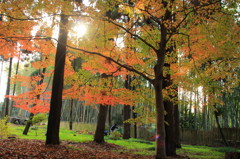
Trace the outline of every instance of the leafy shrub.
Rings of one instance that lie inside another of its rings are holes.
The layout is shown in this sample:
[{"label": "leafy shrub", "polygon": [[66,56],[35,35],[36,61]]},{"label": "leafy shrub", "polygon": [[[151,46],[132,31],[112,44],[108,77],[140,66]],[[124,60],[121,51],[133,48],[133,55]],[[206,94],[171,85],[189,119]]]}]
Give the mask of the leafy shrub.
[{"label": "leafy shrub", "polygon": [[9,134],[9,132],[8,127],[9,129],[8,121],[8,117],[4,117],[6,118],[0,120],[0,139],[7,138]]},{"label": "leafy shrub", "polygon": [[38,124],[42,122],[47,119],[47,114],[38,114],[36,115],[35,115],[31,121],[32,126],[33,125]]},{"label": "leafy shrub", "polygon": [[45,112],[44,114],[40,114],[34,115],[34,117],[30,120],[31,124],[31,125],[35,125],[36,126],[31,129],[34,130],[35,130],[35,134],[37,137],[37,133],[38,129],[37,124],[41,123],[42,122],[47,119],[47,115]]},{"label": "leafy shrub", "polygon": [[122,138],[122,134],[121,133],[117,131],[113,131],[110,135],[109,139],[116,140],[118,140]]}]

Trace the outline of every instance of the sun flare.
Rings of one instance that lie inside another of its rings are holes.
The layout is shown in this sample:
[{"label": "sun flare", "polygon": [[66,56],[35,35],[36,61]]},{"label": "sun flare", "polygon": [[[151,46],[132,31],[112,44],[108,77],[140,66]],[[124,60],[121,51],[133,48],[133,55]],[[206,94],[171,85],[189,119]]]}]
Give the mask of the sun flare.
[{"label": "sun flare", "polygon": [[76,24],[73,29],[73,30],[75,34],[75,36],[80,37],[82,37],[86,34],[87,30],[87,26],[81,23],[80,24]]}]

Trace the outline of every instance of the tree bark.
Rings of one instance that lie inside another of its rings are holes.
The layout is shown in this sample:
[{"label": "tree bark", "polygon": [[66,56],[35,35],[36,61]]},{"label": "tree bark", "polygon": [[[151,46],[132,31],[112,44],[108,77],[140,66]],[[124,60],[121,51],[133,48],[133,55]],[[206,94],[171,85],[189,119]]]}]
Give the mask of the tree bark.
[{"label": "tree bark", "polygon": [[98,117],[97,125],[94,137],[94,141],[98,143],[101,143],[105,142],[104,139],[104,135],[105,125],[107,113],[108,107],[101,104],[100,107]]},{"label": "tree bark", "polygon": [[[165,136],[166,137],[165,131],[164,118],[164,112],[165,112],[163,100],[162,86],[163,82],[163,70],[164,58],[165,54],[160,54],[159,60],[157,64],[156,64],[154,68],[155,78],[154,83],[155,93],[156,111],[156,158],[159,159],[165,159],[166,157]],[[165,53],[165,50],[162,52]],[[162,48],[165,49],[165,47]]]},{"label": "tree bark", "polygon": [[[16,69],[15,75],[18,75],[19,66],[20,60],[20,54],[19,52],[18,59]],[[13,97],[15,95],[16,87],[16,83],[15,83],[13,88],[12,95]],[[11,101],[10,108],[10,114],[12,114],[12,110],[14,103],[15,102]]]},{"label": "tree bark", "polygon": [[176,148],[181,148],[180,133],[180,128],[179,113],[179,107],[177,103],[175,104],[174,105],[174,118],[175,130],[176,136],[175,143],[176,141],[175,145],[176,143]]},{"label": "tree bark", "polygon": [[[134,138],[137,138],[137,123],[135,122],[133,127],[134,133]],[[135,106],[132,106],[132,111],[133,119],[137,118],[137,113],[133,112],[135,111]]]},{"label": "tree bark", "polygon": [[176,143],[175,138],[176,140],[176,134],[174,120],[174,107],[173,102],[172,102],[168,100],[166,101],[164,101],[164,105],[165,111],[168,113],[165,116],[165,122],[167,122],[167,124],[165,124],[166,136],[166,155],[169,156],[175,156],[176,154]]},{"label": "tree bark", "polygon": [[73,102],[74,102],[72,98],[71,100],[70,107],[69,120],[69,130],[72,130],[73,128]]},{"label": "tree bark", "polygon": [[63,84],[64,78],[64,71],[66,52],[67,37],[68,31],[66,25],[68,22],[68,16],[67,16],[63,14],[61,16],[59,34],[58,42],[57,47],[55,62],[54,76],[53,80],[52,93],[50,105],[50,110],[49,114],[47,131],[46,144],[55,144],[55,145],[60,143],[59,138],[60,118],[61,115],[62,101]]},{"label": "tree bark", "polygon": [[112,124],[112,115],[111,110],[112,112],[112,108],[109,104],[108,106],[108,122],[109,130],[111,128]]},{"label": "tree bark", "polygon": [[[10,62],[9,63],[8,78],[6,92],[5,96],[6,94],[6,96],[10,95],[10,84],[11,80],[10,77],[11,79],[12,65],[12,59],[14,58],[10,57],[9,60]],[[5,117],[9,115],[9,101],[10,101],[8,97],[5,97],[2,110],[4,118]]]},{"label": "tree bark", "polygon": [[[131,111],[131,109],[129,105],[124,105],[124,113],[123,111],[124,115],[124,127],[123,135],[123,139],[129,139],[130,137],[131,124],[130,123],[126,123],[125,121],[129,119],[130,119]],[[131,78],[128,74],[125,81],[125,88],[127,89],[131,89],[130,87],[131,79]]]},{"label": "tree bark", "polygon": [[[124,126],[123,139],[129,139],[130,138],[130,134],[131,124],[130,123],[126,123],[124,122]],[[124,105],[124,121],[128,120],[129,118],[130,120],[130,117],[131,109],[129,105]]]},{"label": "tree bark", "polygon": [[23,135],[27,135],[29,131],[30,125],[31,127],[31,120],[33,119],[34,115],[33,113],[30,113],[29,120],[27,123],[23,132]]}]

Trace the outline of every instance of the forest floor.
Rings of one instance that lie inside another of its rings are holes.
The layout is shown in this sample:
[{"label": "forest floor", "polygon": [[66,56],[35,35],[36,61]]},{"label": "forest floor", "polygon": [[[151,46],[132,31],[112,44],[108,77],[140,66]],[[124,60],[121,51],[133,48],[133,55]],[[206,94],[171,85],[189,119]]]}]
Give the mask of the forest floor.
[{"label": "forest floor", "polygon": [[[52,158],[57,159],[66,159],[70,158],[75,159],[97,159],[95,158],[102,159],[141,159],[153,159],[155,155],[149,156],[151,155],[144,155],[134,154],[127,151],[122,147],[111,143],[98,144],[94,142],[85,142],[81,143],[77,142],[62,141],[61,145],[46,146],[44,141],[40,140],[13,139],[2,139],[0,142],[0,159],[39,159],[48,159]],[[190,157],[184,156],[177,156],[174,158],[179,158],[186,159]],[[168,159],[173,159],[172,157]]]}]

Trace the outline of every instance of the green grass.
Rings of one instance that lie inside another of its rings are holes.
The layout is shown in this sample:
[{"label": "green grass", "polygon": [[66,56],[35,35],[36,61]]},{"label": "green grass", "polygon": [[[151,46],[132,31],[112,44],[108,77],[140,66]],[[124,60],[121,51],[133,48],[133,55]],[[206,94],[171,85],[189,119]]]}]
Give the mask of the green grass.
[{"label": "green grass", "polygon": [[225,152],[229,152],[238,151],[240,152],[240,150],[235,148],[227,147],[215,147],[201,146],[183,145],[182,149],[178,149],[177,152],[177,154],[181,155],[185,155],[187,154],[190,158],[203,159],[223,159],[224,157]]},{"label": "green grass", "polygon": [[[46,138],[45,134],[46,134],[47,129],[46,126],[37,126],[37,130],[33,129],[36,127],[30,127],[30,129],[28,133],[28,135],[23,135],[22,133],[25,127],[26,126],[19,126],[13,125],[10,127],[10,131],[12,135],[16,136],[21,139],[30,139],[45,140]],[[60,140],[65,140],[79,142],[92,141],[93,139],[93,135],[79,134],[75,131],[72,131],[65,129],[62,128],[61,127],[59,137],[60,135]]]},{"label": "green grass", "polygon": [[[198,146],[186,145],[182,145],[182,148],[177,150],[177,154],[184,156],[189,156],[190,158],[199,159],[219,159],[224,158],[224,153],[227,152],[236,151],[240,152],[240,150],[228,147],[218,147]],[[122,139],[118,140],[111,140],[108,136],[104,138],[106,142],[115,144],[120,146],[124,148],[121,152],[127,152],[140,154],[145,155],[151,155],[155,154],[154,149],[155,151],[155,143],[153,142],[148,141],[139,139],[132,139],[126,140]],[[46,126],[38,126],[37,130],[32,129],[32,126],[30,129],[28,135],[22,135],[23,129],[24,131],[25,126],[21,126],[11,125],[10,130],[10,134],[11,134],[18,137],[16,138],[27,139],[32,139],[45,140],[46,138],[45,133],[46,135]],[[76,133],[79,131],[71,131],[67,129],[61,127],[60,132],[60,139],[66,141],[80,142],[93,141],[93,135],[87,134],[82,134]]]}]

